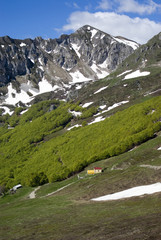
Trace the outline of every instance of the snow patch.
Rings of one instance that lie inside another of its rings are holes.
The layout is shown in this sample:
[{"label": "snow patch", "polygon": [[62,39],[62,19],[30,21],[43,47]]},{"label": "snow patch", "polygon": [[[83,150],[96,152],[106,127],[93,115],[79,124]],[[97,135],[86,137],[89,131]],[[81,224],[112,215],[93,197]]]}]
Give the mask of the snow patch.
[{"label": "snow patch", "polygon": [[93,38],[98,31],[96,29],[92,29],[94,30],[91,30],[91,34],[92,34],[91,38]]},{"label": "snow patch", "polygon": [[100,39],[103,39],[105,36],[105,34],[103,34]]},{"label": "snow patch", "polygon": [[[62,89],[62,88],[56,85],[52,86],[43,76],[42,82],[41,80],[38,85],[39,85],[39,90],[35,88],[33,88],[32,84],[28,81],[27,85],[26,83],[21,84],[20,88],[20,92],[18,94],[17,91],[12,87],[12,83],[11,82],[8,86],[8,92],[6,96],[6,98],[4,102],[5,104],[14,105],[20,101],[24,103],[28,103],[29,102],[37,95],[47,92],[54,91],[58,89]],[[30,92],[32,95],[33,96],[28,96],[30,95],[26,92]]]},{"label": "snow patch", "polygon": [[[106,59],[103,63],[98,65],[98,67],[105,69],[107,68],[107,64]],[[108,74],[109,74],[109,73],[108,72]]]},{"label": "snow patch", "polygon": [[30,57],[27,58],[30,59],[31,62],[34,63],[35,63],[34,59]]},{"label": "snow patch", "polygon": [[82,114],[82,112],[70,111],[69,109],[69,113],[73,114],[71,115],[78,117],[76,116],[81,116]]},{"label": "snow patch", "polygon": [[56,84],[54,87],[43,77],[42,81],[39,82],[39,94],[45,93],[46,92],[50,92],[55,90],[61,87],[57,86]]},{"label": "snow patch", "polygon": [[76,127],[79,127],[83,125],[81,125],[77,124],[67,129],[68,131]]},{"label": "snow patch", "polygon": [[11,82],[8,87],[8,91],[7,98],[5,100],[5,104],[14,105],[20,101],[23,101],[21,102],[26,103],[30,101],[30,97],[29,96],[25,91],[21,89],[20,93],[17,93],[15,89],[13,89]]},{"label": "snow patch", "polygon": [[76,72],[72,73],[70,73],[70,74],[73,79],[73,83],[77,83],[89,81],[92,79],[86,77],[81,73],[77,70]]},{"label": "snow patch", "polygon": [[101,79],[99,78],[103,78],[109,75],[109,73],[107,71],[100,67],[100,65],[97,66],[94,62],[91,67],[92,70],[96,73],[98,78]]},{"label": "snow patch", "polygon": [[22,42],[20,45],[20,47],[26,46],[26,44]]},{"label": "snow patch", "polygon": [[42,66],[38,66],[43,72],[44,70]]},{"label": "snow patch", "polygon": [[85,108],[91,105],[92,104],[94,103],[92,102],[88,102],[90,103],[86,103],[81,106],[84,108]]},{"label": "snow patch", "polygon": [[103,111],[102,113],[109,111],[115,108],[124,104],[128,103],[130,101],[121,101],[123,102],[116,103],[111,106],[109,106],[107,110]]},{"label": "snow patch", "polygon": [[81,55],[79,52],[80,46],[76,45],[78,44],[71,43],[71,45],[74,50],[80,59]]},{"label": "snow patch", "polygon": [[133,70],[128,70],[116,76],[119,77],[126,74],[127,73],[132,71]]},{"label": "snow patch", "polygon": [[108,88],[108,86],[104,86],[106,87],[103,87],[96,91],[94,94],[96,94]]},{"label": "snow patch", "polygon": [[135,42],[124,39],[116,38],[118,37],[114,37],[112,38],[118,42],[122,43],[131,47],[135,50],[140,46]]},{"label": "snow patch", "polygon": [[77,86],[76,87],[77,91],[78,90],[82,88],[82,87],[83,86],[79,85]]},{"label": "snow patch", "polygon": [[161,192],[161,183],[159,182],[154,184],[149,185],[145,185],[131,188],[123,191],[111,194],[106,195],[101,197],[91,199],[91,200],[96,201],[102,201],[117,200],[127,198],[133,197],[140,196],[147,194],[153,194],[159,192]]},{"label": "snow patch", "polygon": [[129,74],[125,76],[126,77],[122,80],[130,79],[138,77],[146,76],[150,74],[151,73],[147,71],[141,72],[139,71],[141,70],[136,70],[136,71]]},{"label": "snow patch", "polygon": [[41,58],[38,58],[39,63],[42,65],[43,65],[43,63]]},{"label": "snow patch", "polygon": [[22,111],[20,114],[22,115],[30,109],[25,109],[27,110]]},{"label": "snow patch", "polygon": [[160,91],[161,91],[161,89],[158,89],[158,90],[148,93],[143,96],[146,96],[151,95]]},{"label": "snow patch", "polygon": [[11,111],[8,107],[4,106],[0,107],[2,110],[3,108],[5,112],[2,113],[2,115],[8,114],[11,115],[15,112],[13,111]]},{"label": "snow patch", "polygon": [[91,124],[99,122],[105,120],[105,117],[104,119],[101,115],[100,117],[94,118],[96,119],[87,125],[91,125]]},{"label": "snow patch", "polygon": [[107,108],[106,107],[106,105],[103,105],[98,107],[101,109]]}]

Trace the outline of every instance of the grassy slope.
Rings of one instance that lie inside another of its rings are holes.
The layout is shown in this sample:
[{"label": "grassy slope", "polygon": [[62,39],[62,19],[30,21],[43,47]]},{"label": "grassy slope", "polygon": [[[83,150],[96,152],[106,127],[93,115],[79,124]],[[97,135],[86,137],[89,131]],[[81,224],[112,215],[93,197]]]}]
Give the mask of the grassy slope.
[{"label": "grassy slope", "polygon": [[70,120],[70,115],[68,116],[62,109],[67,110],[69,106],[65,106],[59,110],[59,108],[52,113],[48,113],[26,124],[18,126],[10,133],[4,134],[1,138],[1,145],[0,152],[2,157],[1,160],[1,169],[6,169],[6,172],[1,171],[2,182],[7,181],[11,184],[20,182],[24,185],[34,186],[48,181],[51,182],[65,178],[71,173],[80,171],[84,167],[91,163],[110,156],[118,155],[124,152],[154,136],[155,131],[160,130],[161,126],[160,120],[161,116],[160,96],[129,108],[115,114],[101,123],[95,124],[74,130],[53,138],[45,142],[43,140],[45,134],[45,136],[55,129],[53,126],[57,120],[57,114],[61,116],[62,122],[58,119],[60,126]]},{"label": "grassy slope", "polygon": [[[1,222],[0,226],[1,240],[16,239],[23,239],[27,240],[32,239],[36,240],[51,239],[64,240],[97,239],[95,240],[104,239],[115,240],[124,239],[130,240],[137,239],[152,239],[159,240],[161,237],[161,229],[160,225],[161,215],[161,203],[160,198],[161,194],[156,194],[142,197],[138,197],[119,201],[113,201],[96,203],[89,201],[91,198],[118,191],[134,186],[154,183],[160,180],[161,170],[156,170],[145,168],[141,168],[139,164],[146,164],[161,165],[160,153],[157,149],[161,144],[161,135],[143,144],[132,151],[123,154],[103,161],[97,162],[97,166],[102,166],[105,170],[103,174],[78,180],[74,177],[59,183],[48,184],[43,186],[37,194],[38,198],[31,200],[26,198],[32,189],[30,188],[22,188],[14,195],[7,196],[0,199],[1,210],[0,215]],[[75,183],[50,197],[39,198],[71,182]],[[80,174],[86,176],[86,170]],[[93,164],[87,168],[91,168],[95,165]],[[114,168],[115,166],[115,170],[110,170]]]}]

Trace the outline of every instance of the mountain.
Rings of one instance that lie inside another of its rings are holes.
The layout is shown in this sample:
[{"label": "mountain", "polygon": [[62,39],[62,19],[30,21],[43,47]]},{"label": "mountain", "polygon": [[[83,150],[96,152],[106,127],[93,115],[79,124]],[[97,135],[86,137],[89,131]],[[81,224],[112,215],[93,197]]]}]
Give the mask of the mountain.
[{"label": "mountain", "polygon": [[[92,162],[120,154],[153,137],[160,128],[160,112],[159,97],[153,100],[153,96],[159,96],[161,90],[160,49],[161,45],[160,34],[156,35],[146,44],[139,47],[135,43],[121,37],[113,37],[89,26],[85,26],[72,34],[63,36],[59,39],[51,40],[44,40],[40,38],[33,40],[14,40],[7,37],[1,38],[1,47],[6,51],[11,49],[15,46],[16,57],[14,57],[15,64],[15,79],[7,84],[8,94],[1,96],[2,101],[0,115],[0,144],[1,164],[5,166],[6,162],[12,164],[7,173],[1,173],[1,182],[6,181],[8,187],[19,179],[26,185],[36,185],[40,183],[39,172],[42,167],[44,181],[51,182],[67,177],[79,171]],[[105,78],[97,80],[92,79],[84,82],[85,75],[80,75],[80,71],[86,66],[92,72],[93,64],[101,69],[106,62],[106,71],[112,71]],[[57,74],[61,72],[71,77],[70,81],[64,78],[58,80]],[[83,78],[83,84],[75,80],[74,70]],[[108,50],[108,57],[103,60],[103,53],[95,55],[99,47],[104,53]],[[24,63],[28,74],[16,73],[22,69],[18,67]],[[41,79],[34,82],[31,78],[37,73]],[[8,51],[8,59],[10,60],[14,51]],[[41,167],[36,164],[39,160],[43,156]],[[62,68],[60,64],[60,56],[64,56]],[[65,87],[57,95],[60,84]],[[126,51],[132,53],[123,60]],[[53,87],[47,77],[53,77]],[[43,165],[48,162],[51,171]],[[120,127],[120,123],[127,125],[125,129]],[[52,64],[53,76],[51,75],[50,64]],[[121,62],[117,67],[111,64]],[[6,87],[4,81],[2,88],[3,91]],[[18,168],[23,169],[24,175],[20,172]],[[35,46],[31,55],[31,46]],[[5,73],[9,68],[2,68]],[[74,146],[75,154],[71,154]],[[58,72],[53,69],[60,67]],[[60,101],[66,96],[66,101]],[[27,180],[30,174],[32,179]],[[78,50],[78,42],[80,42],[80,47]],[[69,65],[74,67],[69,70]],[[27,61],[33,64],[27,65]],[[96,122],[100,122],[97,128]],[[67,51],[73,55],[68,55]],[[89,141],[91,146],[89,151]]]},{"label": "mountain", "polygon": [[123,60],[134,52],[134,50],[138,48],[139,44],[130,40],[120,37],[114,37],[97,29],[87,25],[79,29],[75,33],[68,35],[63,35],[58,39],[51,39],[45,40],[40,37],[35,38],[34,40],[28,39],[22,40],[12,39],[7,36],[0,38],[0,85],[1,103],[14,105],[20,102],[25,104],[33,99],[34,96],[48,92],[52,92],[52,97],[62,99],[70,99],[74,89],[79,89],[84,82],[94,81],[103,78],[113,72]]},{"label": "mountain", "polygon": [[[1,221],[0,230],[2,240],[11,239],[23,240],[36,239],[42,240],[47,239],[68,240],[116,240],[161,239],[161,203],[160,199],[161,195],[160,181],[161,169],[161,81],[161,36],[159,33],[145,44],[138,47],[113,70],[103,79],[94,79],[80,83],[76,81],[72,74],[76,70],[83,79],[88,80],[80,72],[85,66],[96,74],[92,69],[90,59],[94,58],[90,53],[79,56],[81,50],[76,46],[76,40],[72,40],[75,44],[72,48],[73,55],[72,62],[77,54],[77,64],[70,70],[60,66],[58,70],[71,77],[62,87],[62,92],[56,95],[56,90],[52,92],[45,92],[52,90],[46,76],[50,77],[49,61],[53,68],[59,64],[53,63],[55,58],[50,55],[51,59],[46,58],[46,65],[42,54],[47,51],[36,46],[34,58],[27,66],[29,73],[15,76],[15,80],[8,79],[8,86],[4,81],[1,88],[3,101],[0,111],[0,203],[1,207],[0,216]],[[2,45],[9,44],[13,41],[20,46],[18,53],[27,48],[27,41],[33,42],[37,40],[12,40],[4,37]],[[65,40],[59,43],[55,40],[58,47],[63,45],[61,54],[66,50],[70,36],[80,35],[76,32],[72,35],[60,37]],[[110,48],[119,41],[119,46],[125,50],[128,46],[122,43],[135,44],[128,40],[121,37],[116,37],[117,41],[111,43]],[[82,37],[88,34],[91,43],[91,36],[95,37],[95,29],[85,25]],[[101,173],[88,175],[88,170],[94,173],[94,169],[102,169]],[[18,184],[23,187],[14,191],[8,190]],[[62,82],[63,78],[56,81],[55,89]],[[28,80],[28,76],[34,77],[37,72],[38,78]],[[100,69],[100,62],[95,57],[96,64]],[[1,73],[9,70],[9,68],[1,68]],[[71,101],[59,101],[62,93],[62,98]],[[39,38],[37,41],[45,43],[47,41]],[[117,52],[114,53],[113,59],[118,58]],[[42,51],[41,55],[36,55],[36,51]],[[10,96],[5,98],[8,88]],[[23,63],[24,57],[18,59]],[[97,202],[100,197],[104,201]],[[70,61],[64,57],[64,62]],[[110,69],[104,69],[107,74]],[[10,56],[10,47],[7,55]],[[111,41],[116,41],[113,36]],[[85,56],[86,60],[80,60]],[[29,97],[25,97],[26,91]],[[108,195],[108,201],[104,200]],[[104,61],[109,63],[108,58]]]},{"label": "mountain", "polygon": [[96,106],[104,106],[104,111],[115,104],[122,102],[126,102],[133,103],[142,99],[145,97],[155,96],[160,95],[161,87],[161,72],[160,68],[161,64],[161,36],[161,32],[151,39],[145,44],[140,46],[128,57],[118,66],[116,70],[106,77],[101,80],[88,85],[88,87],[84,86],[79,91],[77,100],[78,100],[84,104],[87,102],[92,102]]}]

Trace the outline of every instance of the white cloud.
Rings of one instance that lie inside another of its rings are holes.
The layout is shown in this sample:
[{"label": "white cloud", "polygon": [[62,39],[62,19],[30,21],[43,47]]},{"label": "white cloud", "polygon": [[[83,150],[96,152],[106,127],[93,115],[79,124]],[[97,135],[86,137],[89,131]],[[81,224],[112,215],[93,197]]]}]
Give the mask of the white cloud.
[{"label": "white cloud", "polygon": [[113,3],[108,1],[108,0],[100,0],[102,1],[98,3],[100,4],[96,7],[96,9],[100,9],[104,10],[111,9],[112,4]]},{"label": "white cloud", "polygon": [[148,4],[141,4],[137,1],[133,0],[125,0],[127,1],[121,0],[117,0],[117,1],[119,4],[120,5],[117,10],[119,12],[128,12],[142,14],[149,14],[154,13],[157,9],[161,7],[161,5],[157,4],[151,0],[149,0]]},{"label": "white cloud", "polygon": [[73,12],[70,16],[68,20],[68,24],[64,25],[62,30],[65,31],[73,30],[74,31],[83,26],[84,25],[88,24],[114,36],[122,36],[135,41],[142,44],[145,43],[156,34],[158,34],[161,30],[161,23],[157,23],[148,19],[149,18],[143,18],[135,17],[137,18],[132,18],[126,15],[116,13],[112,12],[99,12],[91,13],[87,11],[81,12],[83,11],[79,11],[77,12]]},{"label": "white cloud", "polygon": [[74,2],[73,5],[75,8],[79,9],[80,8],[77,3]]}]

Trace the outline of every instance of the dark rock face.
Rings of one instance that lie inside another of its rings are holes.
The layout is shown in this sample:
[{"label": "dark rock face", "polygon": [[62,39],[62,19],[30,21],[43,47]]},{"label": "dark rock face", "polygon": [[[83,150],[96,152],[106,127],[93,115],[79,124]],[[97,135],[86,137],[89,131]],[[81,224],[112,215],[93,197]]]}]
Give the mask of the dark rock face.
[{"label": "dark rock face", "polygon": [[35,85],[44,78],[54,86],[55,84],[60,85],[69,83],[73,81],[73,73],[77,72],[81,73],[85,77],[94,80],[104,76],[102,75],[98,76],[98,71],[101,75],[102,71],[107,74],[116,69],[119,64],[135,50],[132,47],[117,40],[111,36],[90,26],[84,26],[71,35],[63,35],[58,39],[51,39],[45,40],[40,37],[35,38],[34,40],[28,39],[22,40],[12,39],[7,36],[0,38],[0,87],[4,86],[14,80],[18,80],[21,84],[24,80],[24,78],[20,78],[25,75],[25,81],[30,81]]}]

